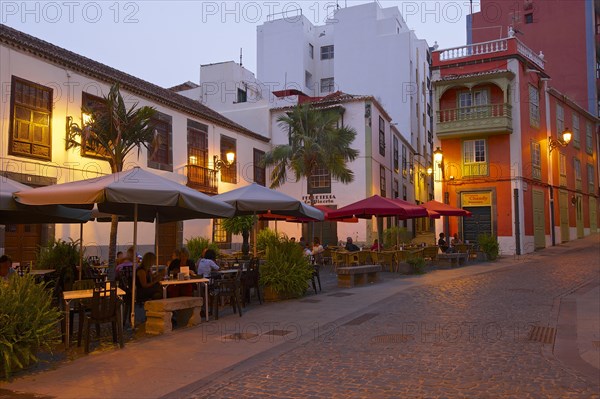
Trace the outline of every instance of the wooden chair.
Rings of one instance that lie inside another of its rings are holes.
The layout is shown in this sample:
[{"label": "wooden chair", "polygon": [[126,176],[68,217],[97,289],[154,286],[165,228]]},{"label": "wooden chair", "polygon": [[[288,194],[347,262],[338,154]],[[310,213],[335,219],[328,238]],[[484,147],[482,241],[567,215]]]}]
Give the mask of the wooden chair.
[{"label": "wooden chair", "polygon": [[334,271],[336,271],[338,267],[343,267],[345,264],[345,257],[344,252],[340,251],[332,251],[332,262],[334,267]]},{"label": "wooden chair", "polygon": [[439,247],[437,246],[428,246],[424,248],[423,249],[423,256],[426,261],[432,262],[436,262],[438,258],[439,251]]},{"label": "wooden chair", "polygon": [[332,263],[332,253],[331,249],[327,248],[328,249],[324,249],[324,250],[321,254],[322,259],[322,263],[323,265]]},{"label": "wooden chair", "polygon": [[395,251],[381,251],[378,256],[379,264],[381,264],[382,268],[388,268],[390,272],[395,272],[398,270],[398,266],[395,257]]},{"label": "wooden chair", "polygon": [[364,265],[368,264],[368,260],[370,260],[370,251],[360,251],[357,253],[358,257],[358,261],[360,265]]},{"label": "wooden chair", "polygon": [[124,345],[122,319],[120,312],[120,301],[117,295],[117,284],[114,282],[103,283],[105,282],[96,285],[93,289],[93,295],[91,303],[91,313],[85,317],[84,325],[85,335],[85,353],[89,353],[90,329],[90,324],[95,323],[98,325],[111,322],[112,326],[113,342],[118,342],[122,349]]},{"label": "wooden chair", "polygon": [[467,260],[469,260],[470,256],[469,255],[469,246],[466,244],[455,244],[454,247],[455,252],[467,254],[466,259]]},{"label": "wooden chair", "polygon": [[311,279],[311,283],[316,295],[318,293],[317,290],[317,282],[319,287],[319,291],[322,291],[320,277],[320,265],[314,263],[313,268],[313,273]]}]

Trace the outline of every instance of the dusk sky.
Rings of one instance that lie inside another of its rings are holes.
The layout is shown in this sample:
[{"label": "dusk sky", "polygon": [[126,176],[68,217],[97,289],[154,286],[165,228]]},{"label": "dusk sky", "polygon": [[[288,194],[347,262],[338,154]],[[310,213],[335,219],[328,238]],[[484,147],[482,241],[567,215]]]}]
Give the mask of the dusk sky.
[{"label": "dusk sky", "polygon": [[[1,23],[161,86],[168,87],[187,81],[199,82],[200,65],[225,61],[238,61],[243,48],[243,65],[256,73],[256,27],[267,20],[267,15],[286,13],[291,16],[298,15],[298,8],[314,24],[323,25],[327,15],[337,6],[335,1],[139,1],[64,1],[51,2],[1,1],[0,10]],[[460,46],[466,43],[465,21],[470,9],[469,0],[449,1],[381,1],[382,7],[399,6],[409,27],[415,30],[418,37],[427,40],[431,47],[436,40],[441,48]],[[362,4],[369,1],[341,1],[336,2],[341,7]],[[472,6],[477,10],[478,5],[475,1]]]}]

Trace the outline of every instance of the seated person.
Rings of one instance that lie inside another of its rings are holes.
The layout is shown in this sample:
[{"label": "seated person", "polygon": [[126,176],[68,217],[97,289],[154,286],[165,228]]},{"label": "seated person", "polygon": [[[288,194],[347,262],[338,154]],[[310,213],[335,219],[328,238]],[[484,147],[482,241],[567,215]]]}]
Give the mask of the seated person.
[{"label": "seated person", "polygon": [[163,278],[162,272],[152,277],[151,270],[151,266],[156,263],[156,257],[154,253],[148,252],[143,257],[141,263],[136,271],[136,287],[138,300],[142,302],[154,299],[162,299],[163,295],[162,287],[158,281]]},{"label": "seated person", "polygon": [[447,251],[449,247],[445,239],[445,235],[442,231],[441,233],[439,233],[438,247],[440,248],[442,252],[447,252]]},{"label": "seated person", "polygon": [[351,237],[347,237],[347,239],[345,247],[346,250],[351,252],[356,251],[360,251],[360,248],[356,245],[354,244],[352,239]]},{"label": "seated person", "polygon": [[121,258],[120,261],[116,260],[117,264],[115,271],[118,276],[123,267],[132,267],[133,265],[133,255],[134,249],[132,245],[131,247],[129,247],[127,251],[127,255]]},{"label": "seated person", "polygon": [[309,243],[306,243],[303,250],[303,254],[306,256],[310,256],[312,255],[312,251],[308,244]]},{"label": "seated person", "polygon": [[[174,274],[176,279],[181,266],[186,266],[189,268],[190,276],[195,276],[196,267],[193,260],[189,259],[189,251],[184,247],[174,251],[178,255],[179,256],[171,261],[168,267],[168,272],[170,275]],[[167,289],[168,297],[193,296],[193,284],[183,284],[181,285],[170,285]]]},{"label": "seated person", "polygon": [[379,245],[378,239],[375,239],[372,246],[371,246],[370,250],[373,251],[378,251],[383,249],[383,247],[380,243]]},{"label": "seated person", "polygon": [[16,275],[16,271],[15,270],[12,266],[12,259],[7,255],[2,255],[0,258],[0,279],[9,280],[9,279],[12,275]]},{"label": "seated person", "polygon": [[458,236],[458,233],[454,233],[453,237],[451,241],[451,245],[454,246],[458,244],[462,244],[462,242]]},{"label": "seated person", "polygon": [[311,254],[313,256],[315,265],[316,264],[322,264],[323,262],[323,257],[324,247],[321,245],[319,237],[315,237]]},{"label": "seated person", "polygon": [[215,263],[216,255],[215,251],[211,249],[207,249],[204,254],[202,258],[197,262],[197,274],[206,278],[210,278],[213,270],[218,272],[219,266]]},{"label": "seated person", "polygon": [[196,266],[194,262],[190,257],[189,252],[185,246],[175,251],[178,255],[178,257],[173,259],[170,263],[168,269],[169,273],[180,273],[180,266],[189,266],[190,274],[193,275],[196,273]]}]

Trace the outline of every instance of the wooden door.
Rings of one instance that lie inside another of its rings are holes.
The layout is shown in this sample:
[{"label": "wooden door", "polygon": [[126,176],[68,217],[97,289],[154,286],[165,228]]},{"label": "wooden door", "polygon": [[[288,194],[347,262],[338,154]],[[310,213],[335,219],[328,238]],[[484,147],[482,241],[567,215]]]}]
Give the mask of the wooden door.
[{"label": "wooden door", "polygon": [[35,262],[41,243],[41,233],[44,225],[38,224],[14,224],[5,226],[5,253],[11,257],[13,261],[23,264]]},{"label": "wooden door", "polygon": [[182,244],[178,240],[179,230],[182,225],[182,222],[174,222],[170,223],[159,223],[157,228],[158,232],[158,264],[163,265],[167,265],[170,263],[173,251]]},{"label": "wooden door", "polygon": [[534,241],[535,250],[545,248],[546,244],[545,233],[545,195],[543,191],[539,190],[532,190],[533,198],[533,219]]},{"label": "wooden door", "polygon": [[570,241],[569,222],[569,200],[567,191],[559,190],[559,206],[560,222],[561,242],[566,242]]},{"label": "wooden door", "polygon": [[584,238],[584,229],[583,206],[583,197],[578,193],[575,197],[575,202],[574,207],[575,205],[576,219],[576,230],[577,238]]},{"label": "wooden door", "polygon": [[590,196],[589,199],[589,206],[590,228],[590,233],[595,233],[597,230],[597,202],[596,198]]},{"label": "wooden door", "polygon": [[475,206],[471,207],[462,207],[466,210],[472,212],[472,217],[463,217],[463,236],[464,240],[468,240],[470,242],[477,242],[479,235],[484,234],[493,235],[492,226],[492,222],[491,207],[487,206]]}]

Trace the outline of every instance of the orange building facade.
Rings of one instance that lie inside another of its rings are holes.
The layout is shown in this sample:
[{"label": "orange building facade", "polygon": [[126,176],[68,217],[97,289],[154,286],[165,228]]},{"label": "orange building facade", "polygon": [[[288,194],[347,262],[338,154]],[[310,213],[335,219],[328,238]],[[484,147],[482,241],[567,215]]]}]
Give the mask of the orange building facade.
[{"label": "orange building facade", "polygon": [[[432,55],[432,76],[434,95],[436,145],[443,153],[442,161],[435,164],[435,199],[472,211],[472,218],[450,218],[441,226],[447,234],[458,233],[464,240],[476,241],[479,235],[487,233],[498,237],[502,255],[523,254],[581,237],[597,231],[598,222],[598,164],[597,119],[585,109],[553,87],[551,77],[546,71],[544,56],[529,49],[510,32],[507,38],[450,49],[434,51]],[[565,131],[572,132],[568,145],[562,138]]]}]

